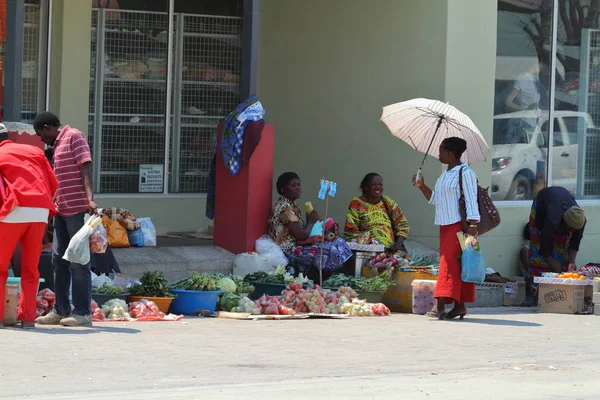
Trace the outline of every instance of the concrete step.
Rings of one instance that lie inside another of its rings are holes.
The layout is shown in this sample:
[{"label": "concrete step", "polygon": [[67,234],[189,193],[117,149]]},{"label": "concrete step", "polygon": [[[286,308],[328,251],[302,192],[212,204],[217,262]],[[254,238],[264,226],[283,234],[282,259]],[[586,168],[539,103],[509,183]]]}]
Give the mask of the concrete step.
[{"label": "concrete step", "polygon": [[232,272],[235,255],[221,248],[210,245],[208,246],[187,246],[131,248],[121,249],[113,249],[115,257],[123,274],[140,277],[144,272],[159,270],[163,272],[170,283],[187,277],[194,272],[219,273],[228,274]]}]

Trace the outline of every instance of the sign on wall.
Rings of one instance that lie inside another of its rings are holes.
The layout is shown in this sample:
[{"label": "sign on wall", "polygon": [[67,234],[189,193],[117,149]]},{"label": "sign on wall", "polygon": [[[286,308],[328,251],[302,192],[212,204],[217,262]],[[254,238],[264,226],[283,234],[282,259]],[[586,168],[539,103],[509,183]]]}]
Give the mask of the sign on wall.
[{"label": "sign on wall", "polygon": [[140,164],[139,169],[139,193],[162,193],[164,184],[163,182],[164,174],[164,166],[161,164]]}]

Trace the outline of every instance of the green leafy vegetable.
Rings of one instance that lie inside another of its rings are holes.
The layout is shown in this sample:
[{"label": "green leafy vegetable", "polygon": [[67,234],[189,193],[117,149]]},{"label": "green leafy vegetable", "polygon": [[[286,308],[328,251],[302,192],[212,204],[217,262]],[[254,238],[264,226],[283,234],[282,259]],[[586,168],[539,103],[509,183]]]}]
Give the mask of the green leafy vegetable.
[{"label": "green leafy vegetable", "polygon": [[171,293],[166,279],[161,271],[145,272],[140,279],[140,284],[133,285],[129,290],[129,294],[133,296],[162,297],[174,297]]},{"label": "green leafy vegetable", "polygon": [[117,295],[121,294],[125,292],[123,288],[114,286],[107,282],[104,282],[102,286],[92,291],[95,293],[110,295]]}]

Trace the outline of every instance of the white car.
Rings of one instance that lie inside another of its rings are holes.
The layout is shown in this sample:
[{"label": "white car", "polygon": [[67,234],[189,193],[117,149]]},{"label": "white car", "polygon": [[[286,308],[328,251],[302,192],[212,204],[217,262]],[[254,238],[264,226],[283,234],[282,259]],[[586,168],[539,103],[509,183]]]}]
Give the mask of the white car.
[{"label": "white car", "polygon": [[[498,115],[494,117],[492,173],[490,195],[493,200],[530,200],[533,196],[536,173],[545,173],[547,166],[549,112],[545,111],[533,110]],[[555,111],[554,130],[552,152],[552,186],[561,186],[575,194],[577,187],[578,132],[584,132],[593,127],[593,122],[589,114],[584,112],[564,111]]]}]

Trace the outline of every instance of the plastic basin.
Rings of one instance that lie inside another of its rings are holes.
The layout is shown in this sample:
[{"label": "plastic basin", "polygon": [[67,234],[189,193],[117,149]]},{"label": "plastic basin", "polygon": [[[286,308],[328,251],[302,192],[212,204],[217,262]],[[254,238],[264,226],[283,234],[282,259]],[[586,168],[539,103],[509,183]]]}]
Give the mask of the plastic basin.
[{"label": "plastic basin", "polygon": [[169,314],[169,309],[173,301],[173,297],[159,297],[137,296],[127,296],[127,302],[130,303],[140,301],[144,299],[154,302],[162,313]]},{"label": "plastic basin", "polygon": [[171,312],[177,314],[192,315],[196,315],[196,310],[205,310],[212,314],[214,313],[217,303],[219,295],[222,291],[201,291],[179,290],[172,290],[172,293],[177,296],[173,301],[171,305]]},{"label": "plastic basin", "polygon": [[[249,298],[252,300],[256,300],[263,295],[274,296],[280,296],[283,290],[285,290],[287,286],[286,284],[279,284],[260,282],[247,282],[251,285],[255,287],[254,292],[250,294]],[[305,283],[302,288],[306,289],[308,287]]]},{"label": "plastic basin", "polygon": [[127,302],[128,295],[127,293],[119,295],[103,294],[96,293],[92,293],[92,298],[98,305],[100,308],[104,304],[110,300],[115,299],[120,299],[126,302]]}]

